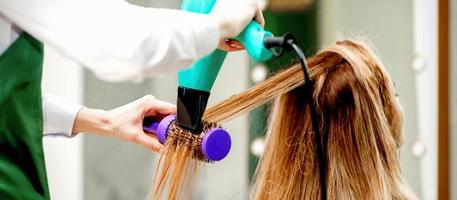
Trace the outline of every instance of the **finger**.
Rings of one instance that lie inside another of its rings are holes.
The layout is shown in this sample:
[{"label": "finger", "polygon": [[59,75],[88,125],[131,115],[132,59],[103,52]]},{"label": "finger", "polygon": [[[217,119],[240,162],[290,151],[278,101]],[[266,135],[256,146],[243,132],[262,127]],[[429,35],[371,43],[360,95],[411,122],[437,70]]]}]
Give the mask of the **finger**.
[{"label": "finger", "polygon": [[158,100],[156,100],[143,105],[145,110],[144,112],[146,116],[153,116],[160,115],[160,117],[162,117],[166,115],[175,114],[176,114],[176,106],[173,104],[164,101]]},{"label": "finger", "polygon": [[155,103],[155,110],[160,114],[167,115],[172,114],[176,114],[176,105],[170,103],[165,101],[157,100]]},{"label": "finger", "polygon": [[230,47],[230,46],[226,48],[226,51],[231,52],[239,51],[244,50],[244,47]]},{"label": "finger", "polygon": [[224,41],[228,44],[234,44],[241,43],[237,40],[233,39],[229,39]]},{"label": "finger", "polygon": [[220,49],[227,50],[236,50],[240,48],[243,48],[244,50],[244,47],[241,42],[238,41],[233,39],[227,39],[225,40],[221,40],[219,46]]},{"label": "finger", "polygon": [[135,102],[143,102],[148,101],[152,102],[157,100],[153,95],[147,94],[149,95],[146,95],[142,97],[141,98],[134,101]]},{"label": "finger", "polygon": [[246,49],[242,46],[240,47],[231,47],[230,50],[231,52],[236,51],[240,51]]},{"label": "finger", "polygon": [[136,106],[136,108],[141,109],[140,111],[144,112],[144,109],[151,109],[149,108],[154,107],[155,101],[157,101],[157,99],[152,95],[146,95],[142,97],[129,104],[129,105]]},{"label": "finger", "polygon": [[257,10],[255,17],[254,16],[255,21],[256,21],[263,27],[265,26],[265,22],[263,14],[261,9],[260,6]]},{"label": "finger", "polygon": [[155,152],[160,152],[163,148],[164,146],[158,141],[156,136],[155,135],[142,133],[143,134],[139,134],[136,139],[135,142],[142,145],[151,150]]},{"label": "finger", "polygon": [[129,103],[123,106],[113,109],[114,110],[122,108],[127,110],[131,110],[135,108],[141,107],[142,105],[150,103],[155,101],[156,100],[154,96],[152,95],[146,95]]},{"label": "finger", "polygon": [[238,45],[237,43],[232,43],[224,41],[220,43],[218,48],[225,51],[237,51],[245,49],[243,48],[245,47],[241,45],[243,44]]},{"label": "finger", "polygon": [[229,46],[234,47],[243,47],[242,43],[239,41],[235,40],[232,40],[228,41]]},{"label": "finger", "polygon": [[244,49],[244,46],[241,44],[234,44],[230,47],[240,49]]},{"label": "finger", "polygon": [[228,46],[230,45],[223,44],[225,45],[220,45],[219,44],[218,49],[228,52],[234,51],[233,47]]},{"label": "finger", "polygon": [[231,51],[232,50],[239,50],[244,49],[244,47],[241,43],[237,42],[232,42],[228,44],[228,45]]}]

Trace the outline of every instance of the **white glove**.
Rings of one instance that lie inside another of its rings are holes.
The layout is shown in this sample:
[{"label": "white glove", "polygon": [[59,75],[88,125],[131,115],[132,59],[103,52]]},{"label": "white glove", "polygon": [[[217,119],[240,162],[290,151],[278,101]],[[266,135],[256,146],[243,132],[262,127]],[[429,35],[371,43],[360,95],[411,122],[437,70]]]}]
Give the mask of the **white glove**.
[{"label": "white glove", "polygon": [[219,25],[221,43],[218,48],[227,49],[223,46],[230,45],[227,47],[235,47],[230,50],[235,50],[240,47],[238,43],[228,42],[224,42],[226,39],[235,37],[254,19],[263,27],[265,22],[263,16],[262,12],[256,0],[217,0],[210,14],[212,16],[216,19]]}]

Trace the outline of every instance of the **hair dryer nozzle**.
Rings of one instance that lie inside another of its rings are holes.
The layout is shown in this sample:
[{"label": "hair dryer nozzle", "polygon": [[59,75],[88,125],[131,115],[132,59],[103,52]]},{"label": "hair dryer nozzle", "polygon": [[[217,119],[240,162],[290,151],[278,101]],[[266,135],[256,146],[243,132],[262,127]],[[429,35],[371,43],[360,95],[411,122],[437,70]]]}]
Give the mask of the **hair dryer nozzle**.
[{"label": "hair dryer nozzle", "polygon": [[193,133],[197,134],[201,132],[202,128],[201,126],[201,122],[208,100],[210,93],[206,91],[198,90],[190,88],[182,87],[178,87],[177,110],[177,123],[184,128],[188,129]]}]

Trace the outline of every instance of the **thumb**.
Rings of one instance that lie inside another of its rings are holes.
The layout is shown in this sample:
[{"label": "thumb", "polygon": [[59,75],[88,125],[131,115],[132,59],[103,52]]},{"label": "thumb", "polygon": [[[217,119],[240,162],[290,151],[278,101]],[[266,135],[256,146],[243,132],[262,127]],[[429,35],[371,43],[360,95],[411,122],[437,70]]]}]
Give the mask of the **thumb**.
[{"label": "thumb", "polygon": [[155,152],[160,152],[164,146],[160,143],[155,135],[147,134],[143,132],[143,133],[138,135],[136,138],[135,142],[142,145],[151,150]]}]

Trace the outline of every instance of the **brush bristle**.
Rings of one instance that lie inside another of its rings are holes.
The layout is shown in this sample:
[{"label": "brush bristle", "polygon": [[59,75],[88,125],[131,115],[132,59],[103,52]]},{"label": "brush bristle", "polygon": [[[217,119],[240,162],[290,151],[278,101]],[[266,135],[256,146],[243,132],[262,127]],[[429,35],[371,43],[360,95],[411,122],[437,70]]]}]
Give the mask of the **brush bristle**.
[{"label": "brush bristle", "polygon": [[196,159],[205,162],[212,163],[215,161],[210,160],[203,154],[202,149],[202,142],[203,138],[207,131],[213,128],[221,128],[221,126],[216,123],[209,122],[205,121],[202,121],[203,128],[201,133],[195,134],[188,130],[184,129],[177,125],[175,121],[170,124],[168,134],[167,143],[172,143],[170,144],[177,147],[179,146],[186,145],[191,150],[191,154],[190,154],[193,159]]}]

